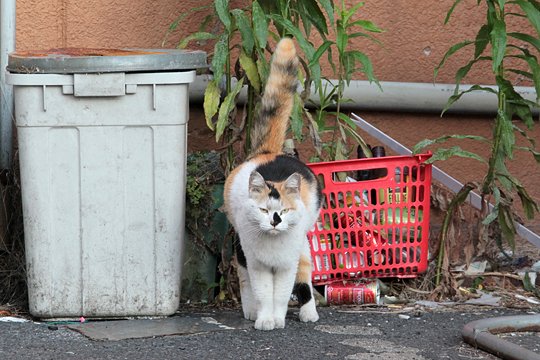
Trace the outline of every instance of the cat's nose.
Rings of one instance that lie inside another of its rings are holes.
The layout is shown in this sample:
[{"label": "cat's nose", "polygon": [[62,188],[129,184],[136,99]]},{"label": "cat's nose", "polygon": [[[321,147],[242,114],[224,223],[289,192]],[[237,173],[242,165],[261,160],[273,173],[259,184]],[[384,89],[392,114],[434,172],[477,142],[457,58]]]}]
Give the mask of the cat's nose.
[{"label": "cat's nose", "polygon": [[276,211],[273,215],[273,218],[271,222],[270,222],[273,227],[276,227],[280,222],[281,224],[282,220],[279,215],[278,215]]}]

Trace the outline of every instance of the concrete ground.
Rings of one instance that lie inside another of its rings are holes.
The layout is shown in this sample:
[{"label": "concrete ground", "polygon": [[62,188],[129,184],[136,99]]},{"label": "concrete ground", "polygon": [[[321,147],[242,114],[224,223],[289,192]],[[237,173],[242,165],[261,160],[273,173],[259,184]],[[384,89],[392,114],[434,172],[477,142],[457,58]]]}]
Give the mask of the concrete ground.
[{"label": "concrete ground", "polygon": [[[171,318],[156,320],[91,321],[81,325],[61,323],[57,324],[29,322],[22,323],[0,322],[0,359],[219,359],[369,359],[373,360],[476,359],[498,359],[461,341],[461,329],[470,321],[492,317],[540,313],[540,309],[513,309],[459,305],[450,307],[440,306],[436,308],[417,307],[368,307],[356,306],[319,308],[320,320],[316,323],[299,323],[296,308],[290,308],[285,329],[264,332],[255,330],[250,322],[243,320],[239,309],[220,309],[213,307],[186,308]],[[507,334],[505,338],[540,354],[540,341],[537,333]],[[117,340],[93,340],[79,332],[95,338]]]}]

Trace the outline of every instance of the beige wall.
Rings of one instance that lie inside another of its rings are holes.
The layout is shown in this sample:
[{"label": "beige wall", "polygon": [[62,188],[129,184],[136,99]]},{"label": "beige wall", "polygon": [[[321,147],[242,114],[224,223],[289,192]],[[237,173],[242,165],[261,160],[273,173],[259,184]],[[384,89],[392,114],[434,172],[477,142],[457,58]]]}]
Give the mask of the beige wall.
[{"label": "beige wall", "polygon": [[[67,0],[18,0],[17,5],[17,49],[22,50],[58,47],[143,47],[160,47],[170,24],[178,15],[191,8],[212,2],[205,0],[121,0],[117,1],[101,0],[71,1]],[[373,61],[376,74],[382,81],[433,82],[433,70],[449,46],[466,38],[473,38],[484,17],[464,12],[476,9],[476,1],[464,1],[458,8],[449,25],[443,26],[446,11],[455,0],[367,0],[359,15],[363,18],[372,20],[387,32],[378,36],[384,46],[372,44],[362,38],[355,39],[353,46],[368,53]],[[449,62],[449,67],[442,73],[436,82],[453,82],[453,75],[458,67],[464,64],[468,55],[464,54],[457,59]],[[189,16],[178,28],[187,34],[197,28],[203,17],[204,12],[196,16]],[[493,83],[488,69],[478,69],[467,80],[471,82]],[[166,43],[166,47],[173,47],[180,34],[176,31]],[[527,26],[524,20],[513,25],[521,29]],[[347,1],[351,4],[357,1]]]}]

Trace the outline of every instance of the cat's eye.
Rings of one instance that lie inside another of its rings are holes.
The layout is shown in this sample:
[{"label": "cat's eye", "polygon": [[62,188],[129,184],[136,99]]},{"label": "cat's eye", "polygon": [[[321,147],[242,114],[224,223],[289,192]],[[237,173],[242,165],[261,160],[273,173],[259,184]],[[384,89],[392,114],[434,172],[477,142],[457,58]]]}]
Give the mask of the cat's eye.
[{"label": "cat's eye", "polygon": [[285,213],[289,212],[290,209],[286,208],[280,211],[280,215],[287,214]]},{"label": "cat's eye", "polygon": [[259,208],[259,210],[263,213],[267,214],[268,213],[268,209],[263,208]]}]

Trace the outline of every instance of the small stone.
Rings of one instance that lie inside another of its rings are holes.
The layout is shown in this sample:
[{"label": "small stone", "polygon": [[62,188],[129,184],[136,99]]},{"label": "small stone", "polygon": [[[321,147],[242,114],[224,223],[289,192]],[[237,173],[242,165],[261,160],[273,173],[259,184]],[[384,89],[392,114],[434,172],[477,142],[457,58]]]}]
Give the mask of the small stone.
[{"label": "small stone", "polygon": [[411,318],[410,317],[409,315],[401,314],[400,314],[397,316],[401,319],[407,320]]},{"label": "small stone", "polygon": [[58,326],[54,325],[49,325],[48,328],[50,330],[57,330],[59,329]]},{"label": "small stone", "polygon": [[539,273],[540,271],[540,261],[538,261],[532,265],[531,270],[536,272]]}]

